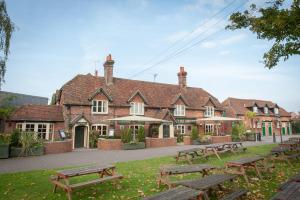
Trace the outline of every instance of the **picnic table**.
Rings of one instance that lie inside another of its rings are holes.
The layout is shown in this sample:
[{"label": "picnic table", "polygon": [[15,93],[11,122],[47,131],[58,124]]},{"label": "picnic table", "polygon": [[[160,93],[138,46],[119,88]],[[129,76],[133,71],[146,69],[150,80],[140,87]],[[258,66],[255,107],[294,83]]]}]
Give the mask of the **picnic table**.
[{"label": "picnic table", "polygon": [[186,200],[195,199],[201,200],[202,198],[202,191],[192,189],[187,187],[181,186],[174,188],[157,194],[150,197],[143,198],[143,200]]},{"label": "picnic table", "polygon": [[160,169],[159,176],[157,181],[159,187],[161,183],[168,185],[169,189],[177,182],[172,183],[172,181],[170,181],[170,176],[174,175],[192,173],[202,173],[202,176],[208,175],[208,172],[213,169],[216,169],[217,167],[211,165],[203,164],[194,164],[190,165],[172,166],[162,166]]},{"label": "picnic table", "polygon": [[179,181],[175,184],[178,185],[180,185],[188,187],[194,189],[203,191],[203,197],[204,195],[205,199],[209,199],[207,193],[208,190],[211,189],[215,188],[215,186],[219,186],[217,187],[221,188],[221,184],[223,184],[227,181],[232,181],[237,177],[236,175],[224,174],[215,174],[213,175],[205,176],[205,177],[197,179],[191,180]]},{"label": "picnic table", "polygon": [[178,151],[176,156],[175,158],[177,163],[180,159],[182,159],[186,160],[189,164],[192,164],[192,160],[196,158],[197,157],[201,158],[202,157],[207,158],[207,154],[206,156],[204,149],[205,150],[204,148],[194,148],[190,149]]},{"label": "picnic table", "polygon": [[[239,175],[243,175],[248,185],[249,185],[249,180],[246,173],[246,169],[253,168],[255,169],[257,174],[259,178],[262,178],[257,163],[263,161],[264,161],[264,157],[258,156],[253,156],[255,157],[250,157],[242,158],[237,160],[231,161],[225,163],[226,169],[225,168],[226,173],[234,174]],[[236,168],[234,169],[228,169],[230,168]]]},{"label": "picnic table", "polygon": [[274,161],[277,160],[283,161],[287,162],[292,168],[292,165],[290,161],[289,162],[289,158],[292,158],[296,156],[296,158],[299,154],[288,155],[287,153],[290,151],[290,148],[286,147],[274,147],[271,151],[270,159],[273,161],[273,165],[274,165]]},{"label": "picnic table", "polygon": [[242,149],[244,151],[246,150],[245,146],[244,148],[242,142],[229,142],[225,143],[218,143],[210,145],[207,145],[205,148],[205,152],[207,156],[210,153],[208,152],[213,152],[210,154],[215,154],[220,161],[221,159],[219,153],[231,152],[234,153],[239,149]]},{"label": "picnic table", "polygon": [[281,143],[279,143],[280,148],[281,147],[285,147],[288,148],[292,150],[296,150],[297,146],[298,148],[299,143],[295,141],[285,141]]},{"label": "picnic table", "polygon": [[292,141],[294,141],[298,143],[299,145],[300,143],[300,137],[292,137],[287,140]]},{"label": "picnic table", "polygon": [[271,200],[300,200],[300,183],[296,182],[291,182],[281,191],[276,194]]},{"label": "picnic table", "polygon": [[[114,165],[99,165],[97,166],[91,166],[79,168],[63,170],[57,171],[55,176],[50,177],[51,181],[54,185],[53,193],[54,192],[55,194],[57,187],[61,187],[67,194],[69,200],[71,200],[71,194],[73,190],[79,188],[90,185],[93,185],[105,182],[114,180],[121,179],[124,177],[121,175],[116,174]],[[70,184],[70,178],[75,177],[86,175],[90,175],[88,174],[98,174],[99,178],[96,179],[83,182],[76,183],[74,184]]]}]

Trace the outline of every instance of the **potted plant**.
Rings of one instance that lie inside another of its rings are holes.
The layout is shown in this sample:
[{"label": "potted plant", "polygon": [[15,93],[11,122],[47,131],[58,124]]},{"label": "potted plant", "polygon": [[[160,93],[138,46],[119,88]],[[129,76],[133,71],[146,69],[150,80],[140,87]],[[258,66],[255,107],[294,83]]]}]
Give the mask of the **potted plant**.
[{"label": "potted plant", "polygon": [[9,149],[10,139],[10,135],[6,134],[0,134],[0,158],[8,158],[9,156]]},{"label": "potted plant", "polygon": [[133,141],[132,133],[132,129],[124,129],[122,133],[123,150],[128,150],[141,149],[145,148],[145,138],[144,129],[145,128],[141,127],[138,129],[138,133],[135,141]]},{"label": "potted plant", "polygon": [[191,138],[193,146],[194,145],[199,145],[200,143],[198,130],[196,126],[193,126],[191,133]]}]

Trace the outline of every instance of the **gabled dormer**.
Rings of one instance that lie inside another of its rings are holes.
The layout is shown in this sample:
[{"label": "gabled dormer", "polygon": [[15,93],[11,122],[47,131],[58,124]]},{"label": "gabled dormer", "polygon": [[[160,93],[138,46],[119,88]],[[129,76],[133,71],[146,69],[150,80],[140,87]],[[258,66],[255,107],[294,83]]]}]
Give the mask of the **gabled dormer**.
[{"label": "gabled dormer", "polygon": [[186,114],[186,107],[190,106],[189,105],[187,101],[184,96],[181,93],[177,95],[173,100],[171,104],[172,105],[174,106],[174,116],[185,116]]},{"label": "gabled dormer", "polygon": [[145,96],[141,92],[137,90],[137,91],[132,94],[127,101],[130,105],[130,115],[144,115],[144,110],[145,104],[148,105],[148,101]]},{"label": "gabled dormer", "polygon": [[269,108],[268,104],[265,104],[264,108],[263,106],[264,112],[265,115],[269,115]]},{"label": "gabled dormer", "polygon": [[257,113],[258,113],[258,106],[255,102],[252,107],[252,112]]},{"label": "gabled dormer", "polygon": [[210,96],[205,103],[204,105],[205,109],[204,113],[204,117],[214,117],[214,116],[216,105],[212,98]]},{"label": "gabled dormer", "polygon": [[103,88],[98,88],[89,98],[89,102],[90,100],[92,105],[91,112],[93,114],[108,114],[108,104],[113,101],[112,97],[109,95],[108,94]]},{"label": "gabled dormer", "polygon": [[276,103],[273,109],[274,115],[279,115],[279,107]]}]

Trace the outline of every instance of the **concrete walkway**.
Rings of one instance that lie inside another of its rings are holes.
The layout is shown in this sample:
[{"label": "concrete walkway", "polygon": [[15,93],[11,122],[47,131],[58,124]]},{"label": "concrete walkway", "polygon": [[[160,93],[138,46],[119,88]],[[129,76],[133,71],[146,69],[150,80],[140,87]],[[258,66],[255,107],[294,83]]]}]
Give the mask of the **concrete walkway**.
[{"label": "concrete walkway", "polygon": [[[180,145],[176,146],[159,148],[154,148],[135,150],[115,150],[111,151],[95,150],[86,149],[76,150],[72,152],[68,153],[56,154],[50,154],[41,156],[25,157],[14,158],[4,159],[0,159],[0,173],[18,172],[42,169],[48,169],[68,167],[72,166],[73,167],[82,165],[99,164],[111,164],[117,162],[124,162],[134,160],[142,160],[157,157],[175,155],[177,151],[196,147],[200,147],[195,145]],[[252,146],[259,145],[268,144],[272,143],[272,138],[264,138],[263,142],[244,142],[244,146]],[[287,137],[284,138],[286,141]],[[278,141],[280,141],[278,137]]]}]

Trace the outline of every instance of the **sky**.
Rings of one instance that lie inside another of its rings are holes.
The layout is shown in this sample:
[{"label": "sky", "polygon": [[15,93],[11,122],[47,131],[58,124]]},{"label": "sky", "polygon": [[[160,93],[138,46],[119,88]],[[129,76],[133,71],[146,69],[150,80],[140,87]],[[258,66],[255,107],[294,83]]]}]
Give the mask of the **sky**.
[{"label": "sky", "polygon": [[114,76],[118,77],[149,81],[153,81],[156,73],[155,82],[178,84],[177,72],[180,66],[184,66],[187,73],[187,82],[188,86],[203,88],[221,101],[229,97],[271,100],[289,111],[300,111],[300,94],[299,90],[300,80],[300,56],[294,56],[286,61],[282,61],[272,70],[267,69],[262,62],[264,53],[271,47],[272,41],[260,40],[247,29],[233,31],[225,30],[230,13],[248,8],[251,3],[255,3],[259,6],[267,6],[260,0],[182,0],[178,1],[168,0],[116,0],[112,1],[92,0],[6,0],[8,14],[17,27],[12,37],[10,51],[5,80],[2,90],[7,91],[47,97],[51,99],[52,94],[64,84],[78,74],[94,74],[95,69],[99,71],[99,75],[103,77],[103,64],[107,55],[111,54],[115,61],[114,70]]}]

